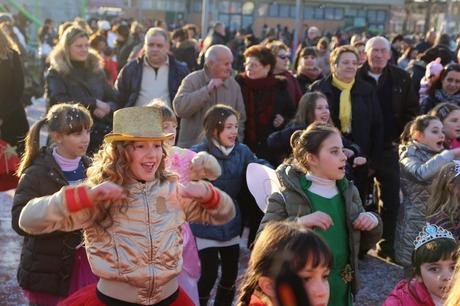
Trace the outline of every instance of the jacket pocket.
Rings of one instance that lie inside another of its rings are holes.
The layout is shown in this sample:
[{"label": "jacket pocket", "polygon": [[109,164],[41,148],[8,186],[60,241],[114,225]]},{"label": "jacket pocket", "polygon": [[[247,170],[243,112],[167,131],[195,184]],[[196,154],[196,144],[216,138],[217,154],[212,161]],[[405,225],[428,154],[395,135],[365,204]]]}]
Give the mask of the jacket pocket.
[{"label": "jacket pocket", "polygon": [[180,227],[177,227],[163,232],[163,238],[159,242],[158,255],[157,259],[159,263],[166,268],[171,270],[177,268],[182,253],[183,241],[181,229]]},{"label": "jacket pocket", "polygon": [[115,252],[117,263],[117,267],[120,274],[125,274],[129,273],[133,271],[141,265],[142,252],[138,244],[133,237],[129,236],[119,233],[113,233],[114,245]]}]

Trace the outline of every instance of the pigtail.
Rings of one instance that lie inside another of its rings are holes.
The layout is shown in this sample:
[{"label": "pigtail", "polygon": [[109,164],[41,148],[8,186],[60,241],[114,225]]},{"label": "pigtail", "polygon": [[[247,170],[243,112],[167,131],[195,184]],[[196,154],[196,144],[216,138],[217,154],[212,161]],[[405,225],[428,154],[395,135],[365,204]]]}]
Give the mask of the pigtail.
[{"label": "pigtail", "polygon": [[293,150],[297,148],[296,147],[302,134],[303,130],[297,130],[291,135],[290,140],[290,145]]},{"label": "pigtail", "polygon": [[30,166],[32,162],[37,156],[39,152],[39,143],[40,131],[43,126],[47,123],[47,118],[42,118],[42,119],[34,123],[28,133],[25,139],[25,151],[23,155],[18,169],[16,173],[19,178],[23,174],[26,169]]},{"label": "pigtail", "polygon": [[414,120],[407,122],[400,136],[400,144],[405,145],[410,144],[408,143],[412,140],[411,137],[411,128],[414,122]]}]

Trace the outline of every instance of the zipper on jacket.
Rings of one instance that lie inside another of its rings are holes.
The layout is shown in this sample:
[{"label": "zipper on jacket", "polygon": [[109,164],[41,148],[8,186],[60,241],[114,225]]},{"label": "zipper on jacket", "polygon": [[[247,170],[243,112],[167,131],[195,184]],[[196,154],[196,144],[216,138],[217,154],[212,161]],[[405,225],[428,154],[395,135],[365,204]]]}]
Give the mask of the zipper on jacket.
[{"label": "zipper on jacket", "polygon": [[154,270],[152,265],[153,259],[153,242],[150,223],[150,211],[148,202],[147,198],[146,189],[145,191],[146,186],[144,184],[142,192],[144,199],[145,206],[147,210],[146,212],[148,224],[147,224],[149,236],[150,245],[149,252],[148,265],[152,276],[151,278],[151,282],[149,283],[148,294],[148,299],[150,300],[152,296],[154,288]]}]

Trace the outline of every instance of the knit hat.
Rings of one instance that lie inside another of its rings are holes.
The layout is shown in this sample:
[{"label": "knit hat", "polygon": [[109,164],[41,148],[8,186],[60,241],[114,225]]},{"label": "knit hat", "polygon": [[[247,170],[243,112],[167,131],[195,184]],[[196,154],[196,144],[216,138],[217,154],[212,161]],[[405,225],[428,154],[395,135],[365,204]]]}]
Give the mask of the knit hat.
[{"label": "knit hat", "polygon": [[439,76],[443,69],[443,65],[441,63],[441,59],[442,58],[438,57],[433,61],[426,65],[426,67],[425,78],[428,79],[433,76]]}]

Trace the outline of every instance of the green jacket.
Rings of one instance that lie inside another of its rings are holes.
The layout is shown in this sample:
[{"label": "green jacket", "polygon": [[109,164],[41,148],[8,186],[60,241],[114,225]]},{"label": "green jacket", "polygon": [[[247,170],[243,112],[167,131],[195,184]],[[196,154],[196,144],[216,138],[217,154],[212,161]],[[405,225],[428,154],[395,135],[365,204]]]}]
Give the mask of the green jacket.
[{"label": "green jacket", "polygon": [[[281,192],[273,193],[269,198],[269,202],[266,213],[262,220],[259,228],[259,232],[263,229],[266,224],[271,221],[281,221],[286,220],[291,221],[295,221],[300,217],[312,213],[311,202],[301,187],[300,182],[301,177],[305,175],[305,172],[289,164],[281,164],[276,171],[278,178],[281,184]],[[356,272],[358,267],[358,254],[360,250],[367,250],[374,246],[379,240],[382,234],[382,223],[379,215],[375,214],[379,221],[378,226],[370,231],[363,232],[353,229],[352,224],[355,219],[364,211],[357,188],[349,180],[343,179],[336,182],[339,191],[342,195],[346,206],[347,224],[349,235],[349,244],[351,264],[355,272],[352,284],[353,295],[357,293],[359,285]]]}]

